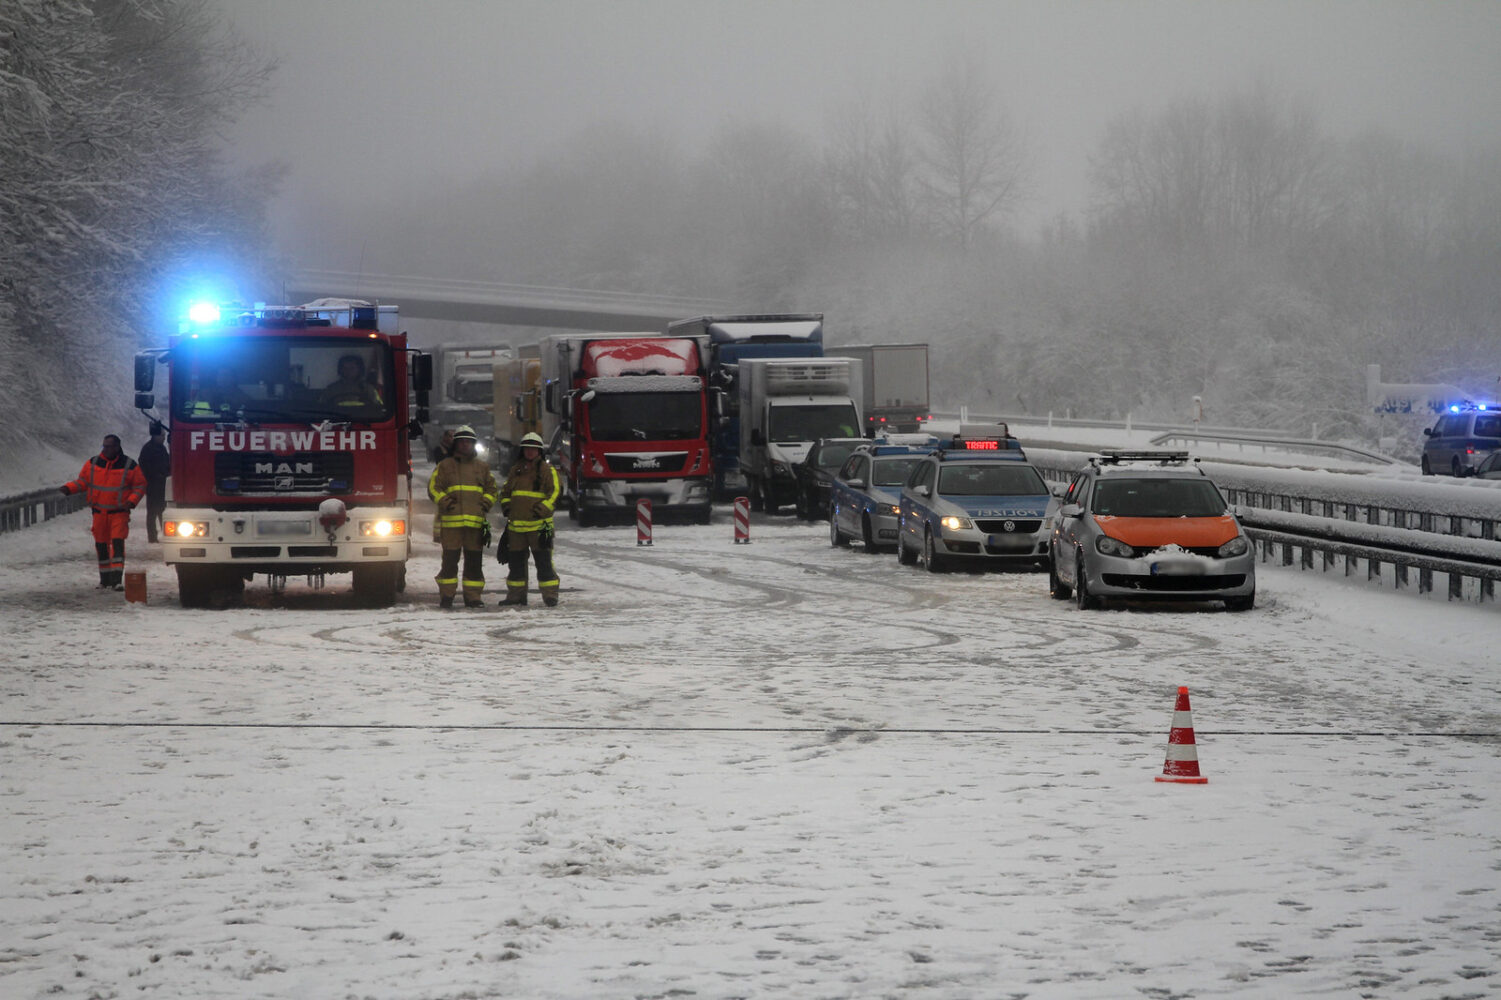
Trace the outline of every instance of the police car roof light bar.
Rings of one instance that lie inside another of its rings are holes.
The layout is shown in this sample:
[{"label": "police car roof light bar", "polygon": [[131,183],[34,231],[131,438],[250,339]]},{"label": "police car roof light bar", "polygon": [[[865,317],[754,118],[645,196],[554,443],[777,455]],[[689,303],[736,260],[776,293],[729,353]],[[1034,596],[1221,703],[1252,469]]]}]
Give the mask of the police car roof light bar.
[{"label": "police car roof light bar", "polygon": [[1109,449],[1102,449],[1100,453],[1101,461],[1107,463],[1136,462],[1182,463],[1189,461],[1189,451],[1160,451]]}]

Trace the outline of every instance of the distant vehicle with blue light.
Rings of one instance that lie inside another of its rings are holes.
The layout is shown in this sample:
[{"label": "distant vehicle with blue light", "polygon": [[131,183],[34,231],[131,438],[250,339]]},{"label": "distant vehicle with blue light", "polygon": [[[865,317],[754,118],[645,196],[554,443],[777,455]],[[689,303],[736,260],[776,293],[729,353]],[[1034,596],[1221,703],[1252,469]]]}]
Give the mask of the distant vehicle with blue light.
[{"label": "distant vehicle with blue light", "polygon": [[1466,403],[1451,404],[1433,427],[1424,430],[1425,439],[1421,459],[1422,475],[1448,474],[1457,477],[1474,475],[1478,467],[1487,456],[1501,449],[1501,405]]},{"label": "distant vehicle with blue light", "polygon": [[896,547],[899,561],[905,565],[919,563],[933,573],[963,561],[981,565],[1041,568],[1046,564],[1048,539],[1054,526],[1058,502],[1038,471],[1029,463],[1021,446],[1004,425],[960,425],[959,432],[917,463],[900,494]]},{"label": "distant vehicle with blue light", "polygon": [[852,538],[860,540],[868,553],[891,549],[896,543],[899,521],[901,491],[919,460],[939,445],[938,439],[931,435],[906,434],[885,437],[863,443],[855,448],[834,476],[830,486],[828,509],[831,546],[847,546]]}]

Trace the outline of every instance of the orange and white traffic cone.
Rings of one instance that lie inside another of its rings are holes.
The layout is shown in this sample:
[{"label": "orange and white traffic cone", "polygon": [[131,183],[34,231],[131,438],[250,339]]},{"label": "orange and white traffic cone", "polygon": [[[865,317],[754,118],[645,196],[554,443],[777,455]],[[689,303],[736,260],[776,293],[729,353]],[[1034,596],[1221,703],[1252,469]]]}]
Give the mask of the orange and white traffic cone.
[{"label": "orange and white traffic cone", "polygon": [[1188,690],[1187,686],[1179,686],[1163,772],[1154,779],[1159,782],[1205,784],[1209,779],[1200,775]]}]

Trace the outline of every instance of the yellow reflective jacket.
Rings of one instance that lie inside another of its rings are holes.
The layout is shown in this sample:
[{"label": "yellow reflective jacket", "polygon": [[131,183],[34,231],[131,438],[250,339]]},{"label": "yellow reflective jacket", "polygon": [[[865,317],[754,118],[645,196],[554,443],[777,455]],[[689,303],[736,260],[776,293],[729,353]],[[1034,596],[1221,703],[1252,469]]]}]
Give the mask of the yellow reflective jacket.
[{"label": "yellow reflective jacket", "polygon": [[534,532],[553,525],[553,512],[561,491],[561,481],[558,471],[540,457],[534,464],[521,459],[512,466],[500,491],[500,501],[503,512],[508,520],[508,529],[513,532]]},{"label": "yellow reflective jacket", "polygon": [[498,489],[495,477],[487,463],[478,457],[466,458],[452,456],[442,460],[434,470],[427,488],[437,507],[436,526],[440,528],[471,528],[482,529],[486,524],[486,515],[497,499]]}]

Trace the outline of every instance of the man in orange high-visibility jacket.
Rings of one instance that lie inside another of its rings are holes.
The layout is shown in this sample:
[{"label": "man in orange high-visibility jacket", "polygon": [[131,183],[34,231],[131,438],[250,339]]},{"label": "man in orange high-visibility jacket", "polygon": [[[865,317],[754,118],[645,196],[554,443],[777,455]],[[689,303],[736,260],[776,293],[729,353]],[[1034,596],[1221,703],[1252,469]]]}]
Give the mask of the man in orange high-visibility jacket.
[{"label": "man in orange high-visibility jacket", "polygon": [[58,488],[65,495],[84,493],[93,513],[92,531],[97,554],[101,588],[123,589],[125,542],[129,529],[130,513],[145,494],[147,486],[144,476],[136,462],[123,454],[119,437],[111,434],[104,437],[100,454],[86,461],[77,479]]}]

